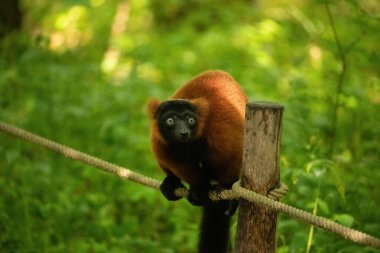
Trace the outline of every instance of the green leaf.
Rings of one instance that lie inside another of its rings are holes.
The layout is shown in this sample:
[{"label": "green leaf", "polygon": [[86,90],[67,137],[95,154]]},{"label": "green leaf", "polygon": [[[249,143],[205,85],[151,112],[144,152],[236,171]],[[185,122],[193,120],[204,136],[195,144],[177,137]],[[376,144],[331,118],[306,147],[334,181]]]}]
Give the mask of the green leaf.
[{"label": "green leaf", "polygon": [[343,225],[350,227],[353,225],[354,221],[354,217],[348,214],[336,214],[334,215],[333,216],[333,220]]},{"label": "green leaf", "polygon": [[327,202],[324,201],[320,199],[318,201],[318,206],[323,213],[328,214],[330,213],[329,207]]}]

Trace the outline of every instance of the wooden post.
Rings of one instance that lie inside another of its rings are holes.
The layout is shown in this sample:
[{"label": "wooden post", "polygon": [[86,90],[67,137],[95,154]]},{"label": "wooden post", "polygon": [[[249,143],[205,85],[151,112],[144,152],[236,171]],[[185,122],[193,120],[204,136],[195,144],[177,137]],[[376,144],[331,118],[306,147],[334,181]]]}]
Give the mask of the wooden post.
[{"label": "wooden post", "polygon": [[[265,102],[259,102],[255,103],[249,103],[246,107],[243,160],[242,168],[241,181],[241,186],[261,194],[266,195],[270,190],[279,186],[280,180],[279,165],[281,128],[282,120],[283,106],[275,103]],[[241,200],[239,209],[235,248],[235,253],[272,253],[276,252],[276,236],[277,212],[248,201]]]}]

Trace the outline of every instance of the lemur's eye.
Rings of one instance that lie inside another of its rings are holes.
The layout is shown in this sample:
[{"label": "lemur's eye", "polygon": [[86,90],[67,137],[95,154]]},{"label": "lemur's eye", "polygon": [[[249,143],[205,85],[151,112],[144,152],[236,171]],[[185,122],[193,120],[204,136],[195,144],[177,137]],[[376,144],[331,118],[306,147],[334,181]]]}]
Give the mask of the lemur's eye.
[{"label": "lemur's eye", "polygon": [[171,117],[170,117],[166,119],[166,124],[169,126],[173,126],[175,122],[173,118]]},{"label": "lemur's eye", "polygon": [[191,126],[192,125],[196,124],[196,122],[195,118],[191,117],[188,118],[188,122]]}]

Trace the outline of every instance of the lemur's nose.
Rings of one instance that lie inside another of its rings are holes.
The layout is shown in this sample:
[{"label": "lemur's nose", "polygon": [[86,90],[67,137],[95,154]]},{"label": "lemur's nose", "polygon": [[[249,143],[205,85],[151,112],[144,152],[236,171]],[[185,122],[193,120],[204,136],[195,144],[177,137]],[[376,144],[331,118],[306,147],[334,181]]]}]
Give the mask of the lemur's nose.
[{"label": "lemur's nose", "polygon": [[187,137],[185,138],[189,137],[189,132],[182,132],[180,133],[182,137]]}]

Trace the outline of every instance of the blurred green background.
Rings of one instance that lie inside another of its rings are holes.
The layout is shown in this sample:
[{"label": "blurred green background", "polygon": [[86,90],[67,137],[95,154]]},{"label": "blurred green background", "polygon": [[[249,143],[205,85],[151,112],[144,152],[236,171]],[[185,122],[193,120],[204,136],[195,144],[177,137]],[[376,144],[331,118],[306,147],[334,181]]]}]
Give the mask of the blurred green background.
[{"label": "blurred green background", "polygon": [[[229,72],[243,87],[251,101],[270,100],[285,105],[281,157],[282,181],[290,186],[290,191],[284,202],[380,237],[380,2],[376,0],[344,0],[340,1],[240,0],[233,1],[199,0],[182,1],[178,0],[58,0],[1,0],[0,9],[0,119],[75,148],[158,179],[164,176],[155,163],[149,147],[149,124],[145,110],[146,101],[153,96],[164,100],[194,75],[209,69],[221,69]],[[0,141],[0,252],[141,252],[186,253],[195,252],[200,209],[184,201],[169,203],[156,191],[118,178],[1,133]],[[280,215],[278,234],[278,252],[380,252],[368,247],[360,246],[335,235],[318,229],[310,235],[310,226]]]}]

